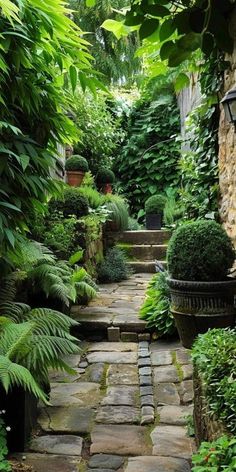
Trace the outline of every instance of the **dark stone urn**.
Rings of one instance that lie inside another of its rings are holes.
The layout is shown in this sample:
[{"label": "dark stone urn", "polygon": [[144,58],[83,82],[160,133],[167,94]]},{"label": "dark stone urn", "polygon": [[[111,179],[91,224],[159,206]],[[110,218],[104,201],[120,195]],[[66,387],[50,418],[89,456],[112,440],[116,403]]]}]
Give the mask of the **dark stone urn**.
[{"label": "dark stone urn", "polygon": [[204,333],[213,328],[223,328],[235,326],[235,317],[236,311],[235,307],[236,279],[229,278],[223,281],[210,282],[178,280],[169,278],[168,282],[171,294],[171,310],[175,319],[177,329],[182,343],[185,348],[190,348],[198,334]]}]

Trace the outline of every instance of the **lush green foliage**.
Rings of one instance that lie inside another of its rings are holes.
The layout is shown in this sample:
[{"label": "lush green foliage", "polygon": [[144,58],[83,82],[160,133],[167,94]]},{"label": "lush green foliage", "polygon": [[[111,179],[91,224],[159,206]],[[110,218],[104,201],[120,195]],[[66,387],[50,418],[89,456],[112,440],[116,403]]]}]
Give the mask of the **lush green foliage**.
[{"label": "lush green foliage", "polygon": [[170,295],[169,288],[167,282],[168,272],[159,272],[152,277],[145,295],[146,297],[144,302],[140,310],[139,314],[140,318],[147,321],[147,328],[154,330],[157,337],[161,337],[166,335],[170,335],[174,334],[176,330],[173,316],[170,310]]},{"label": "lush green foliage", "polygon": [[[113,31],[116,36],[117,32],[125,36],[136,27],[139,31],[139,36],[142,41],[145,40],[141,49],[143,54],[154,53],[158,51],[161,59],[157,63],[153,73],[162,73],[166,71],[166,66],[175,67],[193,56],[194,52],[200,49],[204,54],[209,55],[216,48],[232,54],[233,48],[232,26],[230,23],[230,17],[234,7],[235,0],[223,2],[211,0],[206,4],[205,0],[201,0],[190,2],[183,0],[178,1],[174,0],[167,3],[162,0],[156,0],[155,4],[147,5],[145,0],[134,3],[131,3],[131,8],[127,11],[125,19],[120,24],[116,22],[111,26],[109,22],[105,22],[103,26],[109,30]],[[186,76],[183,72],[178,81],[185,85],[189,83]]]},{"label": "lush green foliage", "polygon": [[79,188],[75,187],[67,187],[64,191],[59,198],[51,200],[49,203],[49,212],[53,215],[55,211],[62,213],[65,218],[69,216],[74,215],[78,218],[87,214],[88,214],[89,210],[88,201],[86,197],[81,194]]},{"label": "lush green foliage", "polygon": [[73,253],[79,249],[79,234],[78,221],[76,217],[72,216],[68,218],[64,218],[63,215],[56,213],[55,216],[51,215],[50,220],[48,217],[44,222],[44,226],[38,228],[37,234],[35,234],[35,229],[34,227],[33,235],[37,240],[42,242],[58,255],[58,257],[68,260]]},{"label": "lush green foliage", "polygon": [[59,163],[57,148],[58,142],[62,143],[76,138],[76,129],[66,114],[71,102],[71,90],[76,88],[77,78],[94,89],[96,80],[90,65],[90,56],[87,50],[87,42],[83,39],[81,30],[70,20],[67,8],[61,0],[50,0],[46,2],[38,2],[38,0],[23,0],[16,5],[5,0],[1,5],[0,22],[2,35],[0,39],[1,58],[0,65],[1,74],[0,93],[1,108],[0,115],[0,149],[1,157],[0,176],[1,180],[0,225],[0,255],[5,257],[6,249],[14,245],[18,235],[27,229],[27,216],[33,207],[41,208],[41,202],[44,202],[48,193],[53,193],[58,186],[51,177],[53,171]]},{"label": "lush green foliage", "polygon": [[66,160],[65,167],[66,170],[69,171],[79,171],[86,172],[89,170],[87,160],[83,157],[79,155],[74,155],[72,156]]},{"label": "lush green foliage", "polygon": [[[225,67],[224,59],[218,54],[213,54],[209,57],[204,59],[204,65],[200,68],[198,80],[200,86],[201,96],[201,102],[190,114],[186,123],[186,141],[182,144],[189,150],[182,153],[180,161],[181,186],[180,191],[181,202],[184,207],[185,213],[188,219],[195,218],[217,218],[218,212],[218,132],[219,114],[218,93],[222,85],[223,76],[222,72]],[[191,141],[191,149],[189,149],[189,136]]]},{"label": "lush green foliage", "polygon": [[118,146],[121,142],[124,134],[120,126],[120,119],[115,116],[110,110],[110,108],[107,103],[107,97],[99,93],[95,101],[93,95],[87,93],[83,94],[82,92],[76,94],[74,106],[75,122],[78,127],[78,141],[74,148],[74,152],[81,154],[88,160],[90,170],[95,174],[101,166],[105,166],[110,167],[114,155]]},{"label": "lush green foliage", "polygon": [[[178,180],[178,173],[177,166],[180,146],[173,137],[179,130],[179,112],[177,108],[176,101],[171,92],[162,94],[161,90],[158,87],[151,96],[144,94],[143,98],[134,104],[129,120],[128,125],[127,136],[121,149],[115,160],[114,167],[115,173],[121,180],[123,191],[127,197],[130,203],[132,213],[137,214],[143,207],[143,203],[152,195],[162,192]],[[141,211],[140,216],[144,216],[144,210]]]},{"label": "lush green foliage", "polygon": [[200,447],[198,452],[193,455],[192,459],[193,465],[192,472],[234,472],[236,464],[236,438],[229,437],[225,436],[222,436],[216,440],[212,442],[203,442]]},{"label": "lush green foliage", "polygon": [[130,231],[137,231],[142,229],[142,227],[135,218],[131,217],[129,217],[128,220],[128,228],[126,228]]},{"label": "lush green foliage", "polygon": [[98,277],[100,282],[110,283],[114,282],[118,282],[122,280],[126,279],[132,274],[127,264],[126,259],[125,253],[119,248],[114,247],[109,249],[106,254],[103,261],[98,267]]},{"label": "lush green foliage", "polygon": [[94,209],[94,210],[98,209],[98,207],[102,205],[103,200],[101,199],[103,198],[99,192],[97,190],[90,186],[84,186],[80,187],[80,193],[87,198],[90,208]]},{"label": "lush green foliage", "polygon": [[108,183],[114,183],[115,181],[115,175],[113,171],[109,169],[105,168],[99,168],[99,169],[96,175],[96,182],[98,185]]},{"label": "lush green foliage", "polygon": [[169,242],[167,253],[168,267],[171,277],[182,280],[195,280],[206,281],[223,280],[226,278],[228,271],[232,266],[235,258],[235,251],[233,247],[232,242],[224,229],[219,224],[214,221],[199,220],[179,227],[172,236]]},{"label": "lush green foliage", "polygon": [[[133,33],[126,41],[121,41],[108,31],[104,30],[101,26],[104,21],[108,19],[112,22],[117,15],[117,10],[121,10],[125,7],[129,6],[128,0],[101,0],[86,2],[86,0],[70,0],[70,5],[74,11],[73,14],[74,21],[83,29],[90,32],[89,39],[92,45],[92,51],[95,61],[95,68],[104,75],[103,79],[107,82],[118,84],[133,80],[140,69],[140,60],[134,56],[135,50],[139,43],[137,37]],[[119,15],[120,19],[123,16]]]},{"label": "lush green foliage", "polygon": [[234,434],[236,433],[236,330],[211,329],[205,334],[199,336],[193,347],[192,353],[193,361],[204,383],[204,389],[210,411],[215,414],[218,419],[222,421],[227,429]]},{"label": "lush green foliage", "polygon": [[145,213],[148,214],[154,214],[163,213],[166,201],[166,197],[163,195],[154,195],[150,197],[149,197],[145,203]]},{"label": "lush green foliage", "polygon": [[193,472],[231,472],[235,471],[236,459],[236,439],[231,437],[223,436],[213,442],[209,443],[205,442],[202,443],[198,452],[198,453],[193,456],[192,460],[194,465],[192,469]]},{"label": "lush green foliage", "polygon": [[118,231],[123,231],[127,230],[128,226],[128,218],[129,216],[127,203],[121,196],[117,195],[110,194],[106,194],[103,198],[103,203],[110,212],[108,219],[107,228],[111,230]]},{"label": "lush green foliage", "polygon": [[7,444],[7,436],[6,427],[3,416],[4,412],[0,410],[0,471],[5,472],[11,472],[12,469],[7,459],[6,459],[8,451]]}]

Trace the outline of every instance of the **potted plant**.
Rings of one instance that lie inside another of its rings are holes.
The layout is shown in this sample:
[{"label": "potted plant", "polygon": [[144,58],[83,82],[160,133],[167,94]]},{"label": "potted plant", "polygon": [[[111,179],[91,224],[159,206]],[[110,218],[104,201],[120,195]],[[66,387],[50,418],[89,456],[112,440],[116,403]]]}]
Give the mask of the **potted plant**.
[{"label": "potted plant", "polygon": [[83,180],[85,174],[89,169],[87,160],[83,157],[79,155],[73,155],[66,160],[65,167],[67,178],[67,182],[70,186],[74,186],[76,187],[80,186]]},{"label": "potted plant", "polygon": [[166,198],[162,195],[153,195],[145,202],[146,224],[146,229],[149,230],[156,230],[161,229],[162,224],[163,212],[165,206],[166,200]]},{"label": "potted plant", "polygon": [[222,328],[234,325],[235,317],[234,297],[236,293],[236,280],[229,276],[229,270],[235,261],[235,251],[231,241],[224,229],[214,221],[199,220],[179,227],[172,236],[168,245],[167,256],[168,269],[170,276],[168,280],[171,293],[171,308],[183,346],[189,348],[198,334],[206,332],[210,328]]},{"label": "potted plant", "polygon": [[110,193],[112,193],[112,185],[115,181],[115,175],[112,170],[106,168],[102,168],[98,170],[96,177],[96,182],[99,189],[101,191],[105,194]]}]

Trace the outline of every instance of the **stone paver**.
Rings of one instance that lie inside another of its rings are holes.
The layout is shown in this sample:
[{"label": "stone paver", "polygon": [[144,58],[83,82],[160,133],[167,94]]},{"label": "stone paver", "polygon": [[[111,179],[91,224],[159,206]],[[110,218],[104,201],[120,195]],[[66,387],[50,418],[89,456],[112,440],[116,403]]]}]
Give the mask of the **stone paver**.
[{"label": "stone paver", "polygon": [[139,457],[129,458],[128,461],[127,467],[125,468],[125,472],[190,472],[190,466],[187,461],[175,458],[169,457],[159,457],[149,456],[143,457]]},{"label": "stone paver", "polygon": [[113,364],[136,364],[137,360],[137,353],[133,352],[93,352],[88,354],[87,358],[89,363],[103,362]]},{"label": "stone paver", "polygon": [[138,376],[138,369],[136,365],[128,364],[114,364],[109,366],[107,373],[107,385],[138,385],[139,381]]},{"label": "stone paver", "polygon": [[41,436],[36,438],[31,441],[30,445],[30,449],[35,452],[43,453],[44,452],[52,454],[66,455],[81,456],[83,439],[80,437],[72,435],[47,435],[45,436]]},{"label": "stone paver", "polygon": [[[193,388],[191,363],[189,352],[182,347],[178,341],[159,340],[150,343],[150,333],[145,332],[145,322],[138,317],[138,310],[144,298],[144,292],[152,274],[136,274],[126,281],[116,284],[103,285],[98,297],[90,303],[87,308],[73,307],[72,314],[78,321],[82,320],[83,334],[88,328],[90,342],[83,342],[80,356],[67,356],[66,360],[76,371],[76,375],[51,372],[51,406],[41,406],[38,421],[41,428],[39,437],[35,437],[31,443],[31,451],[27,456],[27,464],[32,464],[38,472],[129,472],[190,472],[190,461],[192,450],[192,440],[186,434],[186,417],[192,413]],[[105,341],[102,334],[106,328],[109,342]]]},{"label": "stone paver", "polygon": [[90,451],[93,454],[101,453],[116,454],[124,456],[129,455],[136,455],[141,453],[147,456],[151,449],[149,443],[148,445],[144,427],[139,426],[119,425],[96,425],[92,431],[91,436],[92,443]]},{"label": "stone paver", "polygon": [[178,457],[186,459],[190,459],[192,454],[192,447],[190,438],[187,436],[185,427],[179,426],[175,426],[159,425],[152,431],[151,436],[153,444],[153,455],[164,456]]}]

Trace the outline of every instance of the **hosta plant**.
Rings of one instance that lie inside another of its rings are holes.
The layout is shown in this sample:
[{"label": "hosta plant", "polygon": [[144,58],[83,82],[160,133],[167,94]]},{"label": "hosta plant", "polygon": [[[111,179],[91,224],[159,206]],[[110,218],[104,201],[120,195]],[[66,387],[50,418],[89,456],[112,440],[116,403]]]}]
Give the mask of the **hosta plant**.
[{"label": "hosta plant", "polygon": [[234,472],[236,469],[236,437],[228,437],[225,435],[220,437],[216,440],[212,442],[203,442],[200,447],[197,453],[193,455],[192,460],[193,465],[192,472]]}]

